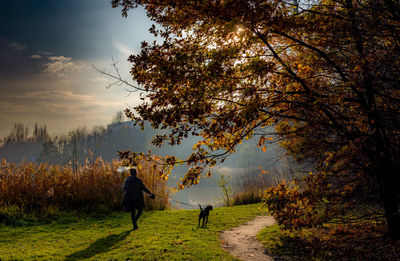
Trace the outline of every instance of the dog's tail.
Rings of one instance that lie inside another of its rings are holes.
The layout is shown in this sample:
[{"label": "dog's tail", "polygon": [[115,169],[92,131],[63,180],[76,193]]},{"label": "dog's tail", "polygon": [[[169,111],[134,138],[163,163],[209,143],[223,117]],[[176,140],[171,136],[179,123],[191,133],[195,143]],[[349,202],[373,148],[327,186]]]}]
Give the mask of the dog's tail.
[{"label": "dog's tail", "polygon": [[202,210],[202,208],[200,204],[199,205],[201,212]]}]

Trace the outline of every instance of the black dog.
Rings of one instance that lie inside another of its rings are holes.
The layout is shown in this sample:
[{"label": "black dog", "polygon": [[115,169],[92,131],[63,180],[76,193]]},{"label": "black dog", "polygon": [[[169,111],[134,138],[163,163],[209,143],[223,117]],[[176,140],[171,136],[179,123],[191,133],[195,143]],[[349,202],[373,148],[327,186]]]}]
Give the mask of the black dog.
[{"label": "black dog", "polygon": [[204,225],[208,223],[208,220],[209,212],[214,209],[213,208],[211,205],[209,205],[203,210],[200,204],[199,203],[200,208],[200,212],[199,217],[198,228],[200,225],[200,220],[203,219],[202,223],[202,227],[204,227]]}]

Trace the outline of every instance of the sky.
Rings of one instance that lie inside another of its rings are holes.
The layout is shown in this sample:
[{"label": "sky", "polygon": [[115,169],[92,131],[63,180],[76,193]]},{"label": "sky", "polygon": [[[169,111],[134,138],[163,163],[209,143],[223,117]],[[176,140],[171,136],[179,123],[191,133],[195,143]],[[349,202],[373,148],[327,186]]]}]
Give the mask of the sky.
[{"label": "sky", "polygon": [[117,61],[121,74],[127,79],[131,79],[129,72],[130,64],[126,61],[130,54],[139,53],[141,41],[154,41],[153,37],[148,33],[151,23],[143,9],[137,9],[130,12],[128,18],[122,18],[120,9],[112,9],[110,0],[21,0],[17,1],[3,1],[0,12],[0,136],[7,135],[15,122],[20,122],[32,128],[35,123],[46,124],[51,133],[63,133],[78,127],[89,127],[109,124],[116,112],[140,103],[137,93],[129,93],[121,86],[106,87],[112,81],[104,75],[94,70],[92,65],[112,72],[112,57]]}]

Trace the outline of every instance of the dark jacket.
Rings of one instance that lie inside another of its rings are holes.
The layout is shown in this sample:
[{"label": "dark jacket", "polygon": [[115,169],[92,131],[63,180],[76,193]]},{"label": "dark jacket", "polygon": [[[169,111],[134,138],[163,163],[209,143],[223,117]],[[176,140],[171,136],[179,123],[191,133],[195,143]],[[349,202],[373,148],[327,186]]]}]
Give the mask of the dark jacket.
[{"label": "dark jacket", "polygon": [[144,207],[144,200],[143,191],[150,194],[151,192],[146,188],[141,179],[136,176],[129,176],[126,180],[123,187],[124,191],[125,191],[122,203],[123,206],[125,211],[128,212],[132,210],[134,208],[140,208]]}]

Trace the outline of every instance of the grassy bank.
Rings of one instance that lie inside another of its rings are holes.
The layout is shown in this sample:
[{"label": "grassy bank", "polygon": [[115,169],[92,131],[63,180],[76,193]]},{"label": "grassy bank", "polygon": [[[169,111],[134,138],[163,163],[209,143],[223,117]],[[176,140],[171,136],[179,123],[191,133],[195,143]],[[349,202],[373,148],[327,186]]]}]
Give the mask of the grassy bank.
[{"label": "grassy bank", "polygon": [[320,228],[307,228],[294,232],[283,230],[276,224],[265,228],[258,233],[257,237],[268,250],[272,254],[283,257],[289,260],[383,260],[387,261],[392,260],[400,260],[400,248],[394,244],[386,234],[384,226],[378,223],[366,223],[358,225],[354,224],[349,226],[334,224],[327,224]]},{"label": "grassy bank", "polygon": [[234,258],[221,248],[219,237],[221,231],[237,226],[254,217],[265,213],[258,209],[259,205],[248,205],[242,206],[216,208],[211,212],[208,228],[197,228],[198,210],[156,211],[144,213],[139,223],[139,230],[132,232],[129,213],[113,213],[102,219],[88,218],[75,219],[71,217],[57,220],[51,224],[25,227],[18,227],[0,226],[0,260],[76,260],[80,259],[99,260],[209,260],[234,260]]}]

